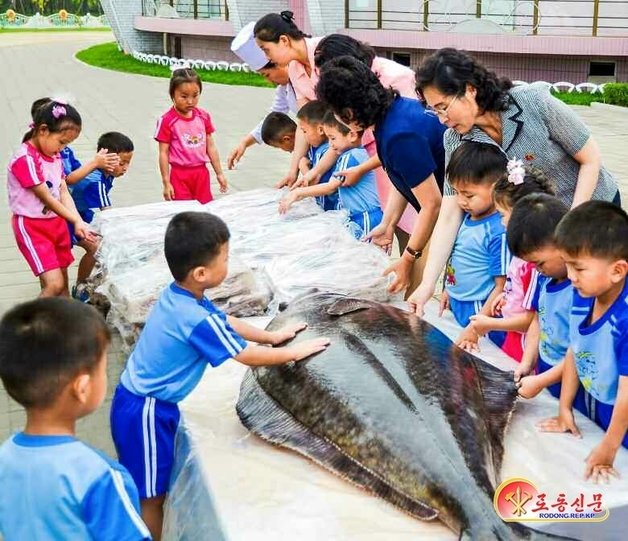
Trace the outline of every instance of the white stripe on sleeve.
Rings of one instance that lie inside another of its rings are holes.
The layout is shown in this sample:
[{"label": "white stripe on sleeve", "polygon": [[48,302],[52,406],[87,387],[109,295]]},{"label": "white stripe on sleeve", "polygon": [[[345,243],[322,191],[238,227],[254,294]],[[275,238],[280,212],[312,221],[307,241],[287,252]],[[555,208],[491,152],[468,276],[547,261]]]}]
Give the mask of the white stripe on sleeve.
[{"label": "white stripe on sleeve", "polygon": [[214,319],[212,319],[211,315],[206,318],[206,320],[225,349],[233,358],[238,352],[233,347],[229,341],[224,335],[221,329],[217,325]]},{"label": "white stripe on sleeve", "polygon": [[26,159],[27,165],[32,182],[33,180],[33,185],[37,185],[42,184],[42,181],[37,174],[36,166],[33,157],[29,155],[26,155]]},{"label": "white stripe on sleeve", "polygon": [[212,314],[211,316],[217,324],[223,331],[224,335],[237,353],[238,353],[243,349],[226,327],[224,320],[217,314]]}]

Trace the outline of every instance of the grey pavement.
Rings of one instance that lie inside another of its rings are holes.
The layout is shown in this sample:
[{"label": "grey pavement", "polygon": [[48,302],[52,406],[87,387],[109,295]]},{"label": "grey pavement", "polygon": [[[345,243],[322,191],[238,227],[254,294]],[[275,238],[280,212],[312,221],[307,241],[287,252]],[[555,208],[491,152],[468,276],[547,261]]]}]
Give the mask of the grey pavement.
[{"label": "grey pavement", "polygon": [[[47,95],[66,96],[83,116],[83,131],[72,147],[82,161],[93,157],[98,136],[104,132],[114,130],[124,132],[132,138],[136,147],[134,159],[127,175],[118,181],[112,193],[113,205],[124,206],[158,201],[161,197],[161,186],[157,166],[157,146],[152,138],[156,120],[170,105],[166,79],[118,73],[89,67],[72,58],[75,52],[93,44],[114,39],[108,33],[73,33],[0,34],[0,64],[2,71],[0,82],[0,108],[3,127],[0,131],[0,182],[6,184],[6,163],[27,129],[30,105],[34,99]],[[206,84],[200,102],[211,114],[217,129],[215,138],[224,164],[228,152],[264,115],[272,101],[273,91],[269,89]],[[621,181],[623,201],[628,201],[628,110],[602,107],[576,107],[578,112],[588,124],[602,149],[605,164]],[[0,315],[15,304],[35,297],[39,290],[38,284],[16,248],[10,226],[6,195],[0,196]],[[288,164],[288,154],[266,147],[257,146],[250,149],[237,170],[227,173],[232,191],[272,185],[283,174]],[[108,415],[111,392],[116,384],[125,360],[116,337],[109,353],[109,394],[100,411],[79,422],[79,437],[111,453],[113,449],[109,434]],[[0,442],[24,425],[24,412],[0,387]],[[77,267],[73,265],[70,275],[74,277]]]}]

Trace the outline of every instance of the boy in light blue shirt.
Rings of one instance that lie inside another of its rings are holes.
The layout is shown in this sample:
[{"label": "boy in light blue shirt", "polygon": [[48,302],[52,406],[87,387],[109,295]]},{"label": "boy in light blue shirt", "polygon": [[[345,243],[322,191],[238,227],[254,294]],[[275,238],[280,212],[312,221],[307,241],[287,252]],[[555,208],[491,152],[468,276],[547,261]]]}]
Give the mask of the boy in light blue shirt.
[{"label": "boy in light blue shirt", "polygon": [[247,340],[275,346],[291,339],[306,326],[303,322],[272,332],[259,329],[220,311],[203,295],[206,289],[218,286],[227,277],[229,230],[220,218],[204,212],[185,212],[177,215],[169,222],[165,237],[165,257],[175,281],[164,290],[151,312],[136,346],[129,359],[113,398],[111,413],[111,431],[120,462],[127,467],[139,489],[143,517],[155,539],[161,537],[164,501],[168,492],[174,459],[174,443],[180,417],[178,405],[198,384],[208,364],[215,367],[232,358],[244,364],[253,366],[282,364],[303,359],[326,348],[329,342],[326,338],[303,341],[284,347],[265,347],[247,344]]},{"label": "boy in light blue shirt", "polygon": [[569,432],[580,435],[571,409],[580,383],[588,392],[587,415],[605,430],[605,435],[586,459],[585,478],[609,480],[609,475],[619,476],[613,465],[615,457],[620,446],[628,448],[628,284],[626,278],[628,271],[628,215],[619,207],[609,202],[589,201],[570,211],[561,221],[556,231],[556,243],[565,262],[578,299],[574,301],[571,312],[570,346],[565,358],[558,416],[540,423],[541,430],[553,432]]},{"label": "boy in light blue shirt", "polygon": [[106,353],[110,335],[102,318],[95,309],[80,302],[62,298],[43,298],[17,306],[7,313],[0,324],[0,377],[9,395],[26,408],[27,420],[24,430],[7,440],[0,448],[0,536],[4,541],[92,539],[116,541],[136,541],[152,539],[140,516],[137,489],[126,469],[100,452],[79,441],[75,436],[76,420],[89,414],[101,405],[107,388]]},{"label": "boy in light blue shirt", "polygon": [[352,186],[343,186],[344,179],[341,173],[347,169],[361,164],[369,159],[368,153],[361,145],[361,139],[362,133],[352,131],[346,126],[338,121],[329,110],[324,118],[323,125],[325,134],[328,139],[330,150],[339,155],[329,181],[312,186],[294,188],[280,201],[280,212],[285,213],[294,202],[307,197],[326,197],[335,196],[337,202],[335,208],[326,210],[344,209],[348,211],[351,233],[358,239],[365,237],[376,227],[380,224],[383,216],[379,201],[374,171],[370,171],[363,176],[358,183]]}]

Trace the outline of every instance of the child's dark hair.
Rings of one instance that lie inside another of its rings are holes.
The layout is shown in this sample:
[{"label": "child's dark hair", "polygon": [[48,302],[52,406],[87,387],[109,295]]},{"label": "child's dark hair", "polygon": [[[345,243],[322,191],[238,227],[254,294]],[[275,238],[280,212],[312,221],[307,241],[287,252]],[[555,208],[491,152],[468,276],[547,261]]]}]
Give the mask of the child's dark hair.
[{"label": "child's dark hair", "polygon": [[470,141],[464,141],[452,154],[446,169],[447,177],[451,185],[459,183],[480,184],[493,184],[505,174],[507,162],[507,157],[499,147],[493,144]]},{"label": "child's dark hair", "polygon": [[119,132],[107,132],[100,136],[97,143],[97,150],[106,149],[111,153],[132,152],[134,151],[134,145],[130,138]]},{"label": "child's dark hair", "polygon": [[81,372],[90,372],[95,369],[110,340],[110,334],[101,315],[93,307],[77,301],[63,298],[43,298],[18,305],[5,314],[0,323],[0,377],[9,395],[25,408],[44,408],[53,404],[68,383]]},{"label": "child's dark hair", "polygon": [[312,100],[302,106],[297,113],[297,118],[311,124],[315,125],[323,123],[324,118],[329,110],[328,105],[318,100]]},{"label": "child's dark hair", "polygon": [[522,258],[536,250],[555,245],[555,231],[558,224],[568,211],[567,206],[557,198],[543,193],[536,193],[525,196],[514,205],[507,229],[507,239],[511,252],[516,256]]},{"label": "child's dark hair", "polygon": [[333,128],[340,132],[344,136],[348,135],[351,131],[349,127],[339,121],[338,120],[332,111],[328,111],[325,116],[323,120],[323,124],[324,126]]},{"label": "child's dark hair", "polygon": [[299,40],[310,36],[301,31],[294,22],[294,16],[293,12],[285,10],[280,13],[269,13],[257,21],[254,27],[254,37],[262,41],[269,42],[278,43],[281,36],[285,35],[293,39]]},{"label": "child's dark hair", "polygon": [[556,230],[556,243],[559,248],[571,256],[588,255],[592,257],[614,261],[619,260],[628,260],[628,216],[624,210],[615,204],[604,201],[588,201],[571,210],[560,222]]},{"label": "child's dark hair", "polygon": [[36,100],[32,103],[30,112],[31,114],[31,119],[34,120],[37,112],[41,107],[51,102],[53,100],[49,97],[43,97]]},{"label": "child's dark hair", "polygon": [[230,236],[229,230],[223,220],[216,216],[205,212],[194,212],[190,211],[180,213],[173,217],[168,225],[165,236],[165,257],[170,270],[176,281],[183,281],[194,268],[206,265],[219,254],[221,246],[229,240]]},{"label": "child's dark hair", "polygon": [[199,88],[199,93],[202,93],[202,82],[199,75],[192,69],[188,68],[180,68],[173,71],[169,83],[169,94],[171,98],[174,98],[174,91],[181,85],[187,83],[195,83]]},{"label": "child's dark hair", "polygon": [[376,52],[373,47],[345,34],[330,34],[322,39],[316,47],[314,55],[316,68],[320,68],[331,59],[347,55],[353,57],[362,62],[370,68],[376,55]]},{"label": "child's dark hair", "polygon": [[279,112],[271,112],[266,117],[263,122],[261,130],[261,135],[263,142],[269,145],[280,140],[285,134],[293,134],[296,132],[297,124],[287,114]]},{"label": "child's dark hair", "polygon": [[496,204],[505,209],[512,209],[519,200],[528,195],[535,193],[544,193],[550,195],[555,195],[553,183],[549,180],[541,170],[537,168],[530,167],[525,169],[525,173],[522,183],[516,184],[509,179],[509,174],[506,173],[498,180],[493,189],[493,197]]},{"label": "child's dark hair", "polygon": [[32,138],[42,126],[46,126],[50,133],[57,133],[71,129],[80,131],[82,124],[81,116],[75,108],[68,104],[50,100],[45,103],[43,98],[40,100],[36,100],[42,102],[40,106],[36,108],[34,102],[31,108],[31,112],[34,112],[33,121],[29,130],[23,137],[22,142],[26,142]]}]

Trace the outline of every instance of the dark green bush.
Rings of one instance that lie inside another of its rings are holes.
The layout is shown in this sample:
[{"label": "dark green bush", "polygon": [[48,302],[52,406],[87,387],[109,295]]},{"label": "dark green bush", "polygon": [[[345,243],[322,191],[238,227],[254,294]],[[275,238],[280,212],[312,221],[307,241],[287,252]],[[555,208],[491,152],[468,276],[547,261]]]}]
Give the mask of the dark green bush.
[{"label": "dark green bush", "polygon": [[628,83],[607,83],[604,87],[604,91],[603,91],[605,103],[620,106],[628,107]]}]

